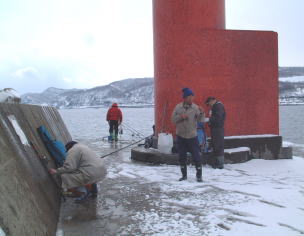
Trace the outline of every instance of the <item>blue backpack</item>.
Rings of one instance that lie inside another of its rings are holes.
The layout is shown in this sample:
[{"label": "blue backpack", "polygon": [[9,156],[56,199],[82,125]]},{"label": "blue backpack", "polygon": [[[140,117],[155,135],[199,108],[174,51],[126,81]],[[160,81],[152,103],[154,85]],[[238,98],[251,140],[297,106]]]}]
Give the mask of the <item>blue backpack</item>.
[{"label": "blue backpack", "polygon": [[39,134],[40,134],[41,138],[50,154],[54,160],[57,167],[59,167],[63,166],[63,164],[66,158],[66,151],[65,146],[62,142],[52,138],[52,137],[48,131],[45,126],[42,125],[37,129]]}]

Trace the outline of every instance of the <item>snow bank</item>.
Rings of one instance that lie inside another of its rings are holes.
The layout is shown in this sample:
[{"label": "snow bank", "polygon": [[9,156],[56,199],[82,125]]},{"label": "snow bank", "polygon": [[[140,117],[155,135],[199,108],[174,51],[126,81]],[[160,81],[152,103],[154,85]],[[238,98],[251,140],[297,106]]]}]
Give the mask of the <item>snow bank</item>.
[{"label": "snow bank", "polygon": [[20,103],[21,99],[20,96],[14,89],[10,88],[6,88],[2,90],[0,90],[0,102],[16,103]]}]

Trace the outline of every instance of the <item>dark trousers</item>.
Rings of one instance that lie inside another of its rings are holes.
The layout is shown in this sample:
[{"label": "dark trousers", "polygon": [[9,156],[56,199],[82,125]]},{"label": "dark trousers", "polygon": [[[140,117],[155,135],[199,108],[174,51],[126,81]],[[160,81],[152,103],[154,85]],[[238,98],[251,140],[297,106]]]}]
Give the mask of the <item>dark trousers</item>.
[{"label": "dark trousers", "polygon": [[115,135],[117,138],[118,134],[118,121],[116,120],[110,120],[109,125],[110,125],[110,129],[109,130],[111,136],[113,134],[113,130],[115,131]]},{"label": "dark trousers", "polygon": [[215,156],[223,156],[224,154],[224,128],[222,127],[218,127],[220,128],[211,128],[211,138],[214,155]]},{"label": "dark trousers", "polygon": [[179,162],[181,166],[186,166],[187,164],[187,152],[190,152],[192,157],[194,161],[196,166],[201,166],[202,164],[202,160],[200,154],[200,150],[199,146],[198,139],[197,137],[191,138],[190,139],[184,138],[177,136],[177,140],[179,157]]}]

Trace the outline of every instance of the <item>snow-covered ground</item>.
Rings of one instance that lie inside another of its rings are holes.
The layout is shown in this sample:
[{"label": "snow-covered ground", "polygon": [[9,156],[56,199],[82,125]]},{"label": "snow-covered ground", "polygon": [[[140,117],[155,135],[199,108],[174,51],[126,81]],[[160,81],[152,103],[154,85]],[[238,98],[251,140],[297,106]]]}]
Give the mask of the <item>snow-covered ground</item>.
[{"label": "snow-covered ground", "polygon": [[[178,166],[156,166],[132,162],[130,158],[130,149],[126,149],[104,159],[108,172],[107,178],[99,184],[100,194],[96,200],[92,200],[82,205],[76,205],[71,202],[63,203],[58,235],[217,235],[304,235],[304,157],[298,157],[288,160],[252,160],[247,163],[228,165],[223,170],[213,169],[207,166],[203,168],[203,184],[195,181],[195,168],[190,166],[188,170],[188,180],[181,182],[177,181],[181,174]],[[74,138],[88,144],[100,155],[111,152],[125,146],[125,143],[111,144],[102,141],[100,137],[106,134],[107,130],[104,119],[105,110],[91,109],[84,111],[62,111],[64,120],[68,120],[68,127]],[[150,134],[153,116],[153,109],[142,110],[134,109],[125,109],[126,121],[130,126],[140,131],[145,135]],[[293,146],[296,144],[285,142],[284,145]],[[126,131],[125,135],[130,138],[130,133]],[[303,153],[300,148],[298,153]]]},{"label": "snow-covered ground", "polygon": [[[177,180],[180,175],[179,167],[175,166],[153,166],[135,165],[127,161],[119,165],[110,165],[108,178],[112,179],[129,178],[147,185],[159,188],[159,198],[154,200],[157,207],[130,215],[139,225],[141,234],[166,235],[272,235],[295,235],[304,234],[304,171],[304,159],[300,157],[295,157],[291,160],[279,160],[275,161],[253,160],[242,164],[226,165],[224,170],[215,170],[206,166],[203,170],[203,183],[197,183],[195,179],[195,167],[190,167],[188,171],[188,181],[178,182]],[[135,225],[129,225],[123,232],[127,234],[133,232]],[[150,198],[149,191],[145,197]]]}]

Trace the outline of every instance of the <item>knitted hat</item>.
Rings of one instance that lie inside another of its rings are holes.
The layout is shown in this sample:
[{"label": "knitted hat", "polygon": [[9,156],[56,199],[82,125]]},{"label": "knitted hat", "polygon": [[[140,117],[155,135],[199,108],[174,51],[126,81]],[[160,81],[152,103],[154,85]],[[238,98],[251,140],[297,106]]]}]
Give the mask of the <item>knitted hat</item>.
[{"label": "knitted hat", "polygon": [[75,141],[68,141],[70,142],[66,143],[65,147],[67,152],[68,150],[69,152],[69,148],[70,149],[76,144],[78,143]]},{"label": "knitted hat", "polygon": [[194,94],[192,90],[188,88],[183,88],[182,90],[183,94],[183,98],[185,98],[191,95],[194,96]]}]

